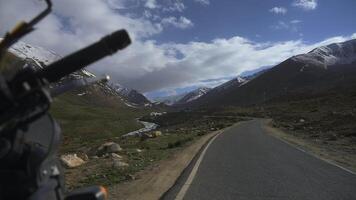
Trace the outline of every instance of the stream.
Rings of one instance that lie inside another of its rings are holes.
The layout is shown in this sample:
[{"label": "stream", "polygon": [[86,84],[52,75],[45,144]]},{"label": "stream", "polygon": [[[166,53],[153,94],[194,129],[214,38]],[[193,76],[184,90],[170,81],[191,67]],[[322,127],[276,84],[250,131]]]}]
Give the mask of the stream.
[{"label": "stream", "polygon": [[144,128],[142,128],[138,130],[130,132],[122,136],[123,137],[135,136],[139,136],[144,133],[151,131],[157,128],[158,126],[157,124],[149,122],[141,121],[139,120],[137,121],[144,125]]}]

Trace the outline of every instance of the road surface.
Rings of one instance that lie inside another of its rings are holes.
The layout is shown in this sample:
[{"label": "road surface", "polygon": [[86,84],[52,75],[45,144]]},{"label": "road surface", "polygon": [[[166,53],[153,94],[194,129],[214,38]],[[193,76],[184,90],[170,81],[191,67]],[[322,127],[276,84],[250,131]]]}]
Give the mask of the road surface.
[{"label": "road surface", "polygon": [[[225,200],[231,199],[236,200],[269,200],[273,199],[294,200],[333,200],[337,199],[350,200],[356,200],[356,175],[330,164],[293,147],[267,134],[263,128],[263,124],[262,120],[251,120],[253,121],[244,122],[220,134],[208,147],[205,152],[198,155],[177,181],[176,185],[164,195],[162,199],[181,199],[208,200],[212,199],[216,200],[220,199]],[[192,172],[195,167],[196,173]]]}]

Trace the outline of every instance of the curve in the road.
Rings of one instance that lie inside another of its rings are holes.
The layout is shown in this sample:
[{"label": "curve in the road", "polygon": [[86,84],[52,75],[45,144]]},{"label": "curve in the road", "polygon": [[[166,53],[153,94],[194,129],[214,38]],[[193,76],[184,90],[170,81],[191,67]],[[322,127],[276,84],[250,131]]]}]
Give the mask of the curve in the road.
[{"label": "curve in the road", "polygon": [[261,120],[254,120],[245,122],[226,131],[218,137],[206,148],[195,176],[188,185],[185,184],[191,173],[194,168],[195,164],[192,164],[180,178],[177,183],[162,199],[175,199],[182,189],[184,185],[186,188],[184,193],[177,197],[183,199],[247,199],[251,200],[274,199],[321,199],[325,200],[338,199],[352,200],[356,198],[356,176],[335,166],[321,160],[311,155],[305,153],[267,134],[263,128]]}]

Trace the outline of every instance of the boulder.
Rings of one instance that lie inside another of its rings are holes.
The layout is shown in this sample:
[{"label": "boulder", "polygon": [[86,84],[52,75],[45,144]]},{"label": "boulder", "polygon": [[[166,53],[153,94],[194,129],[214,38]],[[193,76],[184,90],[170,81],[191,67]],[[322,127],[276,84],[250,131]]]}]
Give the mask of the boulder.
[{"label": "boulder", "polygon": [[136,177],[134,175],[130,174],[129,174],[127,175],[126,176],[126,180],[136,180]]},{"label": "boulder", "polygon": [[65,167],[70,168],[74,168],[82,165],[86,162],[84,160],[77,156],[77,154],[65,154],[67,155],[62,155],[60,158],[60,159],[65,166]]},{"label": "boulder", "polygon": [[78,157],[82,159],[82,160],[86,162],[86,161],[90,160],[89,159],[88,155],[82,152],[78,152],[77,155]]},{"label": "boulder", "polygon": [[108,142],[103,144],[97,149],[97,151],[96,155],[100,156],[111,153],[116,153],[122,151],[122,149],[119,144],[112,142]]},{"label": "boulder", "polygon": [[143,133],[143,135],[142,133],[140,137],[141,139],[142,140],[146,140],[153,137],[151,134],[147,133]]},{"label": "boulder", "polygon": [[162,132],[160,131],[154,131],[152,134],[153,137],[157,137],[162,136]]},{"label": "boulder", "polygon": [[128,167],[129,165],[129,164],[118,159],[113,159],[112,166],[114,168],[119,168]]},{"label": "boulder", "polygon": [[123,157],[115,153],[111,153],[110,156],[111,154],[111,158],[121,160],[123,159]]}]

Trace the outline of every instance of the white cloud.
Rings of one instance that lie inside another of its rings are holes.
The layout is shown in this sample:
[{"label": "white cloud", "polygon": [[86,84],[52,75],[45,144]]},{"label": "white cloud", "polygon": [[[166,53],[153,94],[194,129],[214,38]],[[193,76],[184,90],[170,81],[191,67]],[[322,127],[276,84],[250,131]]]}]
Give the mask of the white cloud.
[{"label": "white cloud", "polygon": [[194,0],[194,1],[203,5],[209,5],[210,4],[210,0]]},{"label": "white cloud", "polygon": [[301,9],[308,10],[313,10],[317,8],[317,4],[318,6],[317,0],[295,0],[292,5],[296,7],[303,8]]},{"label": "white cloud", "polygon": [[154,9],[158,7],[156,0],[146,0],[145,7],[149,8],[150,9]]},{"label": "white cloud", "polygon": [[169,4],[164,6],[162,9],[163,11],[168,12],[183,12],[185,9],[186,8],[184,3],[179,0],[175,0],[177,1],[171,1],[173,2],[167,1],[170,2]]},{"label": "white cloud", "polygon": [[281,20],[279,21],[275,24],[269,27],[273,28],[271,29],[280,30],[285,30],[295,33],[299,33],[300,28],[300,24],[303,22],[300,20],[292,20],[288,22],[286,22]]},{"label": "white cloud", "polygon": [[300,20],[294,19],[296,20],[291,20],[290,23],[293,24],[298,24],[303,22]]},{"label": "white cloud", "polygon": [[184,29],[189,28],[194,26],[194,24],[190,21],[192,20],[186,19],[188,18],[182,16],[178,18],[174,17],[170,16],[172,17],[163,18],[162,20],[162,24],[166,26],[169,25],[171,25],[181,29]]},{"label": "white cloud", "polygon": [[283,14],[283,15],[287,13],[287,9],[283,7],[274,7],[269,10],[269,11],[276,14]]},{"label": "white cloud", "polygon": [[139,7],[140,1],[141,0],[106,0],[110,7],[112,7],[114,9],[119,9],[119,10],[135,8]]}]

